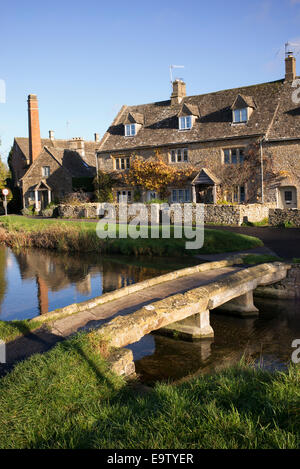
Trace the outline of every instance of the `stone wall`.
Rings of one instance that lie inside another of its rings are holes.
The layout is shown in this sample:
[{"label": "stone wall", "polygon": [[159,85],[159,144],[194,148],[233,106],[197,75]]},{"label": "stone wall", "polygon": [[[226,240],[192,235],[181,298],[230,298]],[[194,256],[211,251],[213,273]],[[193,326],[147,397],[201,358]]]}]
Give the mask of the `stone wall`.
[{"label": "stone wall", "polygon": [[[204,222],[207,224],[217,224],[240,225],[245,221],[256,222],[268,217],[269,212],[269,208],[260,204],[238,205],[209,205],[204,205]],[[61,218],[100,218],[100,210],[103,209],[106,215],[108,213],[106,204],[94,203],[86,203],[88,204],[72,205],[62,204],[58,206],[58,213]],[[141,210],[145,210],[145,221],[150,220],[150,214],[152,220],[157,224],[162,218],[162,213],[169,213],[170,217],[171,223],[178,222],[183,218],[184,208],[184,204],[174,204],[170,206],[163,204],[147,204],[149,205],[140,204]],[[116,212],[117,221],[121,215],[125,216],[125,210],[130,213],[130,209],[133,209],[133,204],[126,205],[114,203],[110,204]],[[197,204],[193,204],[193,223],[195,223],[196,217],[196,210]],[[134,214],[128,214],[128,221],[132,220],[136,215]],[[134,205],[139,208],[139,203]]]},{"label": "stone wall", "polygon": [[283,225],[288,222],[295,226],[300,227],[300,210],[298,209],[270,209],[269,214],[269,224],[273,226],[278,226]]}]

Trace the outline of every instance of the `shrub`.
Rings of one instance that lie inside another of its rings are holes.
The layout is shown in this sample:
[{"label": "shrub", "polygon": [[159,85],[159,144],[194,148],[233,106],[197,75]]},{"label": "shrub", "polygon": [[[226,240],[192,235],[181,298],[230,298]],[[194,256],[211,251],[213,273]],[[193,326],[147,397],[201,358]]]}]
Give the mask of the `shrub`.
[{"label": "shrub", "polygon": [[161,204],[168,203],[168,200],[166,199],[152,199],[149,201],[145,203],[148,204]]}]

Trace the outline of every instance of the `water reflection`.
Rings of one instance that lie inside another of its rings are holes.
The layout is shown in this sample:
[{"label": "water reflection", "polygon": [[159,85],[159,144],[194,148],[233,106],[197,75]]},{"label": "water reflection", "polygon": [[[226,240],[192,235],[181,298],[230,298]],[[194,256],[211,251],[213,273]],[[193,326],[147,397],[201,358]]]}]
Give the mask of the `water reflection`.
[{"label": "water reflection", "polygon": [[255,303],[260,311],[259,317],[248,319],[239,318],[213,313],[211,315],[211,323],[216,335],[213,340],[208,340],[188,342],[158,335],[148,336],[138,343],[131,346],[136,362],[136,369],[143,382],[150,383],[160,380],[177,380],[187,376],[214,372],[236,363],[243,357],[253,363],[269,370],[284,369],[290,361],[293,350],[291,346],[293,340],[300,337],[300,303],[295,301],[256,299]]},{"label": "water reflection", "polygon": [[72,303],[86,300],[102,294],[161,274],[183,266],[161,259],[140,259],[121,257],[114,257],[106,258],[94,253],[60,253],[43,250],[27,250],[15,252],[1,246],[0,251],[0,320],[9,320],[31,318],[49,311]]}]

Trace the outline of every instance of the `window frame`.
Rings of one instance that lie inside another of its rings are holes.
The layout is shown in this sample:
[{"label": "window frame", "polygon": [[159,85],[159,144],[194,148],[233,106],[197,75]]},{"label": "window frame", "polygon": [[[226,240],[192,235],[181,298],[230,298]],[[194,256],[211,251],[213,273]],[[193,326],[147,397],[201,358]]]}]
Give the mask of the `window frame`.
[{"label": "window frame", "polygon": [[[245,160],[245,147],[234,147],[230,148],[223,148],[223,164],[234,165],[239,164],[243,164]],[[233,162],[232,157],[232,152],[235,152],[236,158],[236,162]]]},{"label": "window frame", "polygon": [[[243,123],[247,123],[249,119],[248,107],[244,107],[246,108],[234,109],[233,112],[233,123],[238,124]],[[246,119],[243,119],[243,112],[247,113],[246,114]],[[236,117],[236,113],[239,113],[239,118],[237,121]]]},{"label": "window frame", "polygon": [[[180,116],[179,119],[179,130],[191,130],[193,126],[192,114],[187,116]],[[190,124],[190,126],[187,125],[187,120],[189,120]],[[184,125],[182,125],[182,122],[184,122]]]},{"label": "window frame", "polygon": [[113,157],[114,163],[114,170],[121,171],[127,170],[130,169],[130,157],[126,156],[119,156],[117,157]]},{"label": "window frame", "polygon": [[[185,187],[181,188],[177,188],[171,189],[171,199],[173,203],[187,203],[192,201],[191,190],[192,189],[188,187]],[[180,192],[183,192],[183,197],[180,196]],[[175,194],[175,198],[174,196]]]},{"label": "window frame", "polygon": [[226,201],[230,203],[242,204],[245,203],[247,190],[246,184],[242,185],[234,185],[231,190],[232,191],[226,191],[225,198]]},{"label": "window frame", "polygon": [[[136,128],[136,124],[134,123],[130,124],[125,124],[125,137],[132,137],[136,136],[137,133]],[[133,130],[134,128],[134,132]]]},{"label": "window frame", "polygon": [[132,195],[133,197],[132,191],[131,189],[125,190],[121,189],[123,190],[117,190],[116,193],[117,203],[121,202],[120,201],[120,197],[121,195],[127,197],[127,203],[130,203],[132,200]]},{"label": "window frame", "polygon": [[173,164],[180,163],[188,163],[189,161],[188,149],[186,146],[185,148],[181,148],[171,149],[170,152],[169,163]]},{"label": "window frame", "polygon": [[[50,166],[42,166],[42,176],[43,178],[47,178],[50,177]],[[44,170],[47,169],[47,171]],[[47,173],[47,174],[44,173],[48,172]]]}]

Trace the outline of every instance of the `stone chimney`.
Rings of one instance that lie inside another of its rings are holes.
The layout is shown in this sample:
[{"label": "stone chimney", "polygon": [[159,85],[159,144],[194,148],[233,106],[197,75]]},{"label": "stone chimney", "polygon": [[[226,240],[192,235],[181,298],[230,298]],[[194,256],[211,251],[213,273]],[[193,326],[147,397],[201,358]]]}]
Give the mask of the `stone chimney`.
[{"label": "stone chimney", "polygon": [[285,60],[285,81],[291,81],[295,80],[296,76],[296,59],[293,54],[293,52],[288,52],[286,57]]},{"label": "stone chimney", "polygon": [[49,130],[49,139],[52,141],[54,141],[54,131],[53,130]]},{"label": "stone chimney", "polygon": [[32,164],[38,157],[41,152],[42,147],[41,146],[40,127],[39,123],[39,119],[38,100],[36,95],[30,94],[28,97],[28,113],[29,135],[29,148],[30,164]]},{"label": "stone chimney", "polygon": [[186,95],[186,85],[182,80],[176,79],[173,83],[173,91],[171,97],[171,105],[173,105],[180,104],[182,100]]},{"label": "stone chimney", "polygon": [[85,142],[83,138],[81,137],[75,137],[70,141],[69,145],[69,149],[71,150],[75,150],[76,151],[83,157],[85,156]]},{"label": "stone chimney", "polygon": [[100,135],[97,133],[94,134],[94,139],[96,143],[100,142]]}]

